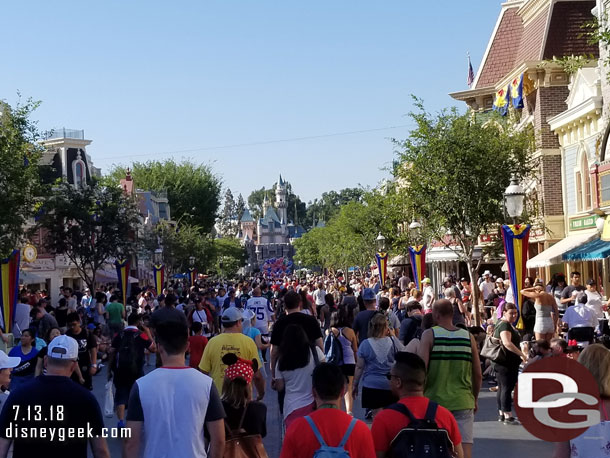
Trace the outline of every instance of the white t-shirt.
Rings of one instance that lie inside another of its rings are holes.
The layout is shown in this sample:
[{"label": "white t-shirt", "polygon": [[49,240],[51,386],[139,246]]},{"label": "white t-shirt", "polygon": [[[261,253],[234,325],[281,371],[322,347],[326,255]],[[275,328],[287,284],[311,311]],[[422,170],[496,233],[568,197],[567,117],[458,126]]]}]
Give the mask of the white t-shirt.
[{"label": "white t-shirt", "polygon": [[[306,406],[314,402],[312,391],[312,374],[315,367],[315,361],[312,354],[307,365],[296,370],[284,371],[279,371],[279,360],[276,364],[276,378],[284,380],[285,390],[284,409],[283,413],[284,419],[291,413],[296,410]],[[315,346],[320,363],[325,361],[325,356],[319,347]]]},{"label": "white t-shirt", "polygon": [[603,318],[604,316],[602,309],[602,297],[600,293],[596,291],[589,291],[585,291],[587,297],[587,301],[586,305],[593,310],[597,318]]},{"label": "white t-shirt", "polygon": [[271,321],[271,317],[273,314],[273,310],[269,301],[266,297],[259,296],[261,297],[253,297],[249,299],[246,304],[246,308],[253,311],[256,316],[256,322],[254,327],[260,330],[261,334],[265,335],[269,334],[268,322]]},{"label": "white t-shirt", "polygon": [[313,292],[313,296],[316,306],[324,305],[325,303],[325,299],[326,291],[322,289],[318,289]]},{"label": "white t-shirt", "polygon": [[483,296],[483,300],[487,300],[490,294],[491,295],[492,294],[495,286],[493,282],[489,282],[485,281],[480,285],[480,290]]},{"label": "white t-shirt", "polygon": [[167,368],[161,367],[138,379],[131,391],[127,416],[128,421],[143,421],[142,456],[149,458],[180,457],[206,458],[204,435],[204,423],[224,419],[224,412],[218,392],[211,378],[197,370],[189,367],[179,368]]},{"label": "white t-shirt", "polygon": [[203,329],[203,335],[206,337],[211,337],[211,334],[209,325],[207,319],[207,315],[205,310],[199,310],[195,309],[194,311],[193,309],[192,320],[194,322],[198,322],[202,323]]},{"label": "white t-shirt", "polygon": [[431,286],[426,286],[423,291],[422,300],[422,305],[424,310],[428,310],[431,309],[434,297],[434,295],[433,290]]}]

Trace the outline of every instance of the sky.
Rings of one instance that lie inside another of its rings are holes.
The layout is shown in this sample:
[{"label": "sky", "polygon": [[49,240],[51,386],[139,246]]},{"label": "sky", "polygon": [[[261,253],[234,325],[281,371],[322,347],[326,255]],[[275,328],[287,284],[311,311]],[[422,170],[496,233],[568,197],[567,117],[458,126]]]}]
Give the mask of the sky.
[{"label": "sky", "polygon": [[423,99],[428,111],[463,105],[449,97],[447,93],[466,89],[468,51],[476,74],[502,4],[494,0],[468,2],[440,1],[284,1],[109,1],[99,2],[67,1],[6,2],[3,6],[3,39],[0,45],[0,98],[12,104],[20,97],[37,99],[43,103],[33,116],[42,131],[55,128],[84,129],[93,163],[105,173],[115,164],[128,165],[134,161],[185,159],[208,164],[235,196],[273,185],[280,172],[305,203],[327,191],[359,186],[374,186],[384,179],[396,152],[391,138],[404,139],[413,125],[407,114],[412,110],[411,93]]}]

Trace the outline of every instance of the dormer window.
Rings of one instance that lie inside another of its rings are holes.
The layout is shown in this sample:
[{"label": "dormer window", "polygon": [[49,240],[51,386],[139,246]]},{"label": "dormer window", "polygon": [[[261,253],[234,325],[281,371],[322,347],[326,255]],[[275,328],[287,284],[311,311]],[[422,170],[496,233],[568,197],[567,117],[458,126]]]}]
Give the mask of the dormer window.
[{"label": "dormer window", "polygon": [[86,185],[86,164],[82,159],[80,150],[79,150],[76,158],[73,162],[72,167],[73,168],[74,186],[78,188],[84,188]]}]

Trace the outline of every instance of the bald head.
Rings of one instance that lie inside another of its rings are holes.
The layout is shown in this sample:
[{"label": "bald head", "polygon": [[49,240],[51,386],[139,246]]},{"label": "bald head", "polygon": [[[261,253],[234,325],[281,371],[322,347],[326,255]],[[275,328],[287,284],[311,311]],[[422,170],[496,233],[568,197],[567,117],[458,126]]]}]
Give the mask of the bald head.
[{"label": "bald head", "polygon": [[254,288],[252,293],[253,295],[253,296],[257,297],[261,296],[261,288],[259,287],[255,287],[257,288]]},{"label": "bald head", "polygon": [[445,299],[439,299],[434,302],[432,309],[434,313],[440,317],[453,317],[453,308],[452,304],[449,300]]}]

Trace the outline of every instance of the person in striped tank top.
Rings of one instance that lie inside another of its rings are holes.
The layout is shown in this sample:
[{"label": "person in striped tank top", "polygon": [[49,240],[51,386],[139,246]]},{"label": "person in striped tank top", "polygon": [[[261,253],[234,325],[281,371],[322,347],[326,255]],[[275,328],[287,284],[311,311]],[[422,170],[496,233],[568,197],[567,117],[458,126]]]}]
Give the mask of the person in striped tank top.
[{"label": "person in striped tank top", "polygon": [[455,416],[462,438],[462,443],[465,458],[471,458],[472,454],[474,414],[477,409],[477,400],[482,381],[482,376],[478,350],[474,337],[465,329],[453,326],[453,307],[450,301],[442,299],[434,302],[432,312],[436,326],[427,330],[423,333],[418,351],[419,356],[423,359],[427,367],[427,375],[424,395],[449,410]]}]

